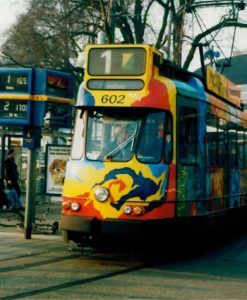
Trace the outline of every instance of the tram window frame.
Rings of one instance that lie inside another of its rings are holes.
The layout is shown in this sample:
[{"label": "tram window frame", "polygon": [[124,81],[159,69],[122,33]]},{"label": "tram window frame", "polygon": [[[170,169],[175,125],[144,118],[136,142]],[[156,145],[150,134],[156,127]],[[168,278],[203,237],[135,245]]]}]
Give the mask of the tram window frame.
[{"label": "tram window frame", "polygon": [[[93,110],[93,111],[88,112],[87,120],[86,133],[86,143],[85,147],[86,147],[85,151],[85,155],[87,159],[91,160],[95,160],[98,156],[97,152],[98,153],[100,153],[101,146],[102,126],[102,116],[103,116],[102,112],[97,110]],[[92,114],[96,114],[94,115],[98,117],[93,118]],[[90,153],[95,153],[92,157]]]},{"label": "tram window frame", "polygon": [[71,152],[71,159],[73,160],[77,160],[82,158],[85,154],[85,137],[86,129],[87,123],[86,125],[87,115],[87,111],[81,109],[77,109],[76,111],[75,120],[74,131],[72,143]]},{"label": "tram window frame", "polygon": [[[243,169],[245,165],[244,163],[245,149],[245,132],[244,128],[239,126],[237,132],[237,166],[241,169]],[[241,136],[240,134],[241,132]],[[242,144],[241,142],[242,140]]]},{"label": "tram window frame", "polygon": [[247,168],[247,130],[246,128],[244,134],[245,138],[244,153],[244,167]]},{"label": "tram window frame", "polygon": [[165,126],[166,130],[164,136],[164,161],[169,164],[170,163],[172,162],[173,156],[173,119],[171,114],[169,113],[167,113],[165,120]]},{"label": "tram window frame", "polygon": [[[154,112],[149,112],[145,121],[140,138],[138,143],[136,155],[138,160],[143,163],[156,164],[162,162],[170,163],[172,159],[173,155],[172,146],[172,119],[171,114],[167,111],[152,111]],[[169,142],[170,146],[170,150],[166,148]],[[169,131],[167,128],[169,122]],[[160,116],[158,119],[158,114]]]},{"label": "tram window frame", "polygon": [[179,109],[179,116],[178,120],[179,124],[179,162],[183,165],[196,165],[198,162],[198,112],[196,108],[182,105]]},{"label": "tram window frame", "polygon": [[[217,117],[217,157],[218,155],[217,159],[218,165],[220,168],[224,168],[226,164],[227,160],[227,148],[228,130],[228,123],[225,119]],[[223,141],[223,143],[220,142]],[[220,137],[222,136],[223,138]]]},{"label": "tram window frame", "polygon": [[238,166],[237,159],[238,158],[237,151],[237,124],[233,123],[234,122],[229,122],[228,125],[228,163],[229,167],[233,168]]},{"label": "tram window frame", "polygon": [[[206,153],[206,163],[207,167],[216,167],[218,164],[218,125],[217,116],[214,115],[210,113],[207,113],[206,116],[206,129],[205,127],[206,133],[205,139]],[[214,132],[214,137],[213,135]]]}]

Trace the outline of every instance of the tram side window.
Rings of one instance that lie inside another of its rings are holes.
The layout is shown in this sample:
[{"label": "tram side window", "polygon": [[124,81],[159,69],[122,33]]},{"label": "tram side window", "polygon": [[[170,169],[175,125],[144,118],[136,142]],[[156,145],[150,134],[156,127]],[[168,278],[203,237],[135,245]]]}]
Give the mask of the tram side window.
[{"label": "tram side window", "polygon": [[244,134],[245,138],[244,153],[244,165],[246,169],[247,166],[247,132],[246,130]]},{"label": "tram side window", "polygon": [[76,118],[74,130],[74,135],[72,144],[71,155],[72,159],[80,159],[84,154],[84,147],[85,139],[84,141],[85,133],[85,112],[83,116],[83,112],[81,110],[77,110],[76,113]]},{"label": "tram side window", "polygon": [[244,168],[244,133],[244,128],[239,127],[237,131],[237,157],[238,167],[240,168]]},{"label": "tram side window", "polygon": [[164,144],[164,138],[167,133],[166,122],[165,122],[167,114],[164,112],[150,112],[147,116],[143,129],[138,149],[137,150],[137,157],[141,162],[148,163],[157,163],[161,161]]},{"label": "tram side window", "polygon": [[217,132],[217,117],[211,114],[207,114],[206,119],[206,139],[205,137],[206,143],[207,162],[207,166],[216,166],[218,162],[217,151],[218,153],[217,144],[217,139],[218,141]]},{"label": "tram side window", "polygon": [[219,118],[218,121],[218,164],[220,168],[225,167],[227,159],[227,129],[228,127],[227,122],[225,119]]},{"label": "tram side window", "polygon": [[230,167],[236,167],[237,165],[237,132],[235,124],[231,123],[229,124],[228,135],[228,150],[229,148],[228,155],[228,162]]},{"label": "tram side window", "polygon": [[100,113],[92,111],[91,113],[90,111],[90,116],[88,119],[87,133],[86,146],[86,154],[87,158],[92,159],[97,159],[100,153],[102,140],[106,140],[102,138],[105,134],[105,129],[104,131],[102,116]]},{"label": "tram side window", "polygon": [[197,154],[198,134],[198,130],[197,113],[196,109],[188,107],[181,107],[179,113],[179,141],[180,147],[179,152],[180,162],[185,165],[194,164],[197,162]]},{"label": "tram side window", "polygon": [[173,153],[172,136],[172,117],[169,115],[167,115],[166,122],[166,129],[167,129],[165,133],[165,152],[164,154],[165,162],[170,163],[172,160]]}]

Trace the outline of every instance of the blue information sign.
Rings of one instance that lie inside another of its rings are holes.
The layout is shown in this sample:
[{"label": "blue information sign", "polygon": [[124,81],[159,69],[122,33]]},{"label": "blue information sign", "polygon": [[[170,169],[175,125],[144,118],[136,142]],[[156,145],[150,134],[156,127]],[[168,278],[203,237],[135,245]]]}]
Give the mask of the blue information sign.
[{"label": "blue information sign", "polygon": [[72,127],[72,120],[73,76],[68,73],[59,71],[42,69],[36,69],[35,90],[35,99],[33,108],[35,117],[33,120],[32,124],[36,126],[43,126],[51,128],[68,128]]},{"label": "blue information sign", "polygon": [[32,83],[32,77],[33,69],[0,69],[0,124],[26,125],[30,125],[31,105]]},{"label": "blue information sign", "polygon": [[40,146],[41,137],[41,133],[40,128],[30,128],[26,127],[24,130],[23,135],[23,147],[26,148],[32,149],[37,148],[41,147]]},{"label": "blue information sign", "polygon": [[31,126],[41,127],[45,126],[51,128],[61,127],[64,128],[68,128],[72,126],[73,82],[73,78],[70,73],[47,69],[15,68],[17,69],[7,68],[2,68],[0,71],[0,125],[10,125]]}]

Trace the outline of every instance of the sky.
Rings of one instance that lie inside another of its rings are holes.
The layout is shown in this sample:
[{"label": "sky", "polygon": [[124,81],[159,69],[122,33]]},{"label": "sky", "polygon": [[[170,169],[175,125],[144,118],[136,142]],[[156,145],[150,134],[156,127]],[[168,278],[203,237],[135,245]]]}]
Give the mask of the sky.
[{"label": "sky", "polygon": [[27,8],[27,1],[25,0],[0,0],[0,44],[2,43],[4,39],[4,35],[5,31],[9,28],[15,23],[18,16],[19,15],[25,12]]}]

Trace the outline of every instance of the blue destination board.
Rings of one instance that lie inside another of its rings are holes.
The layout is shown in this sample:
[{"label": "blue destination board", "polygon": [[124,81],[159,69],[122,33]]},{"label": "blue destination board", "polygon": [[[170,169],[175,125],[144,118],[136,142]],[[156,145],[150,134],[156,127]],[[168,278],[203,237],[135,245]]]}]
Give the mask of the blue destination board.
[{"label": "blue destination board", "polygon": [[0,124],[28,125],[30,124],[31,104],[32,85],[33,71],[32,69],[11,69],[5,68],[0,70]]},{"label": "blue destination board", "polygon": [[36,126],[43,127],[45,122],[52,128],[57,127],[62,127],[67,128],[72,126],[73,83],[73,77],[70,73],[47,69],[15,68],[2,68],[0,71],[0,126],[5,125]]},{"label": "blue destination board", "polygon": [[16,101],[13,99],[9,100],[5,100],[0,102],[0,118],[12,118],[23,119],[27,119],[29,114],[28,109],[28,101]]},{"label": "blue destination board", "polygon": [[36,69],[35,84],[35,100],[33,103],[33,115],[32,124],[36,126],[44,126],[50,128],[68,128],[72,127],[72,118],[73,88],[73,78],[72,74],[55,70],[47,69]]},{"label": "blue destination board", "polygon": [[0,77],[0,91],[9,92],[21,92],[28,93],[29,91],[29,79],[30,81],[28,74],[26,74],[22,72],[23,73],[2,73]]}]

